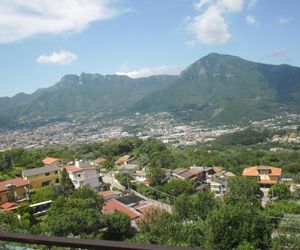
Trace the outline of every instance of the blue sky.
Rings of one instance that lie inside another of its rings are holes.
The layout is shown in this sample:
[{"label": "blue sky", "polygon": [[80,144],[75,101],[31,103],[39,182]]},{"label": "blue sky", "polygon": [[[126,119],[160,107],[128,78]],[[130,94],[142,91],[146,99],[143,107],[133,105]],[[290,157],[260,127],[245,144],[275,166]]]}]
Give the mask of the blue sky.
[{"label": "blue sky", "polygon": [[276,64],[286,63],[300,67],[300,34],[299,30],[300,20],[300,0],[278,0],[274,1],[260,0],[38,0],[0,0],[0,59],[1,89],[0,96],[11,96],[19,92],[31,93],[38,88],[50,86],[59,81],[64,74],[79,74],[83,72],[106,74],[126,74],[134,78],[164,73],[178,74],[182,69],[198,59],[212,52],[236,55],[254,61]]}]

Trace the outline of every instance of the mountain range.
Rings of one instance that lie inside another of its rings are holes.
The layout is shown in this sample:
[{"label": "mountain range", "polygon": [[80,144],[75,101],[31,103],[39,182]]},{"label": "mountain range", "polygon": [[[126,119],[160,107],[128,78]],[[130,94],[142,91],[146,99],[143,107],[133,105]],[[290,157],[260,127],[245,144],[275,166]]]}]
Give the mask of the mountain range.
[{"label": "mountain range", "polygon": [[39,118],[46,119],[52,116],[65,116],[71,113],[108,111],[122,115],[134,112],[156,112],[167,111],[175,114],[184,119],[191,120],[201,120],[216,124],[238,123],[268,118],[283,112],[291,112],[300,113],[300,68],[287,65],[270,65],[248,61],[235,56],[212,53],[200,59],[189,66],[178,76],[162,75],[145,78],[133,79],[127,76],[91,74],[83,73],[79,76],[75,75],[66,75],[57,83],[51,87],[38,90],[32,94],[26,94],[22,93],[10,98],[6,97],[0,98],[0,126],[8,126],[26,120]]}]

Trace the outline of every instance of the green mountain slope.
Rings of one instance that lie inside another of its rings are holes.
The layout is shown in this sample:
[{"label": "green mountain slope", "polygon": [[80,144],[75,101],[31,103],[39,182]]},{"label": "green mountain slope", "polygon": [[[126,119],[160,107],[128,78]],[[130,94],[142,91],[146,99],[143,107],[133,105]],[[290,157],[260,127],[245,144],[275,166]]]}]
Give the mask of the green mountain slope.
[{"label": "green mountain slope", "polygon": [[5,97],[0,99],[0,126],[16,124],[21,121],[30,121],[34,119],[46,120],[53,116],[62,117],[74,112],[85,112],[110,111],[114,114],[137,112],[151,112],[166,111],[176,113],[181,119],[194,120],[203,120],[215,124],[236,123],[267,118],[285,111],[292,112],[300,112],[300,68],[287,65],[270,65],[252,62],[231,55],[209,54],[188,67],[178,76],[163,75],[137,79],[132,79],[126,76],[90,74],[83,73],[79,76],[75,75],[68,75],[62,78],[60,82],[49,88],[38,90],[30,95],[21,93],[11,98]]},{"label": "green mountain slope", "polygon": [[62,78],[60,82],[49,88],[44,89],[40,89],[30,95],[19,94],[11,98],[0,98],[0,124],[6,125],[23,120],[37,117],[46,118],[55,115],[65,115],[74,112],[90,112],[110,110],[118,111],[122,111],[134,103],[151,93],[167,86],[176,79],[176,76],[163,75],[137,79],[132,79],[126,76],[90,74],[83,73],[79,76],[75,75],[67,75]]},{"label": "green mountain slope", "polygon": [[257,120],[271,116],[285,110],[295,112],[299,112],[300,106],[300,68],[284,65],[277,66],[250,62],[234,56],[214,54],[210,54],[197,61],[184,70],[175,82],[171,85],[162,90],[154,92],[138,102],[131,107],[132,111],[138,110],[146,112],[165,111],[171,111],[179,113],[188,119],[198,120],[199,119],[208,121],[214,123],[224,123],[241,122],[251,120]]}]

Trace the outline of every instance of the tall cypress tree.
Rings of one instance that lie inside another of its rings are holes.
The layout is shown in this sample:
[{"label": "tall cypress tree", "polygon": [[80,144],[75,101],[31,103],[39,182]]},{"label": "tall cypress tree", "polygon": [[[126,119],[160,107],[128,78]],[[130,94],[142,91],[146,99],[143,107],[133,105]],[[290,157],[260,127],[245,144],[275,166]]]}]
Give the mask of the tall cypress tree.
[{"label": "tall cypress tree", "polygon": [[66,169],[63,169],[61,175],[60,187],[60,191],[63,195],[63,196],[67,197],[68,196],[75,190],[75,186],[74,185],[69,177],[68,173],[67,173]]}]

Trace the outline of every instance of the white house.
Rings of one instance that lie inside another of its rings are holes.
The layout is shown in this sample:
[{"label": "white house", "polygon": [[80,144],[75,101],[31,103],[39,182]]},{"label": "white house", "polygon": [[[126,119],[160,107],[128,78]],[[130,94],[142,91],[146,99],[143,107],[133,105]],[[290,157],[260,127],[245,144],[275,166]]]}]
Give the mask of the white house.
[{"label": "white house", "polygon": [[75,165],[66,166],[65,168],[67,171],[71,180],[75,187],[76,188],[78,188],[83,185],[89,185],[93,190],[98,191],[100,186],[99,175],[99,174],[96,168],[90,166],[87,162],[79,161],[75,161]]}]

